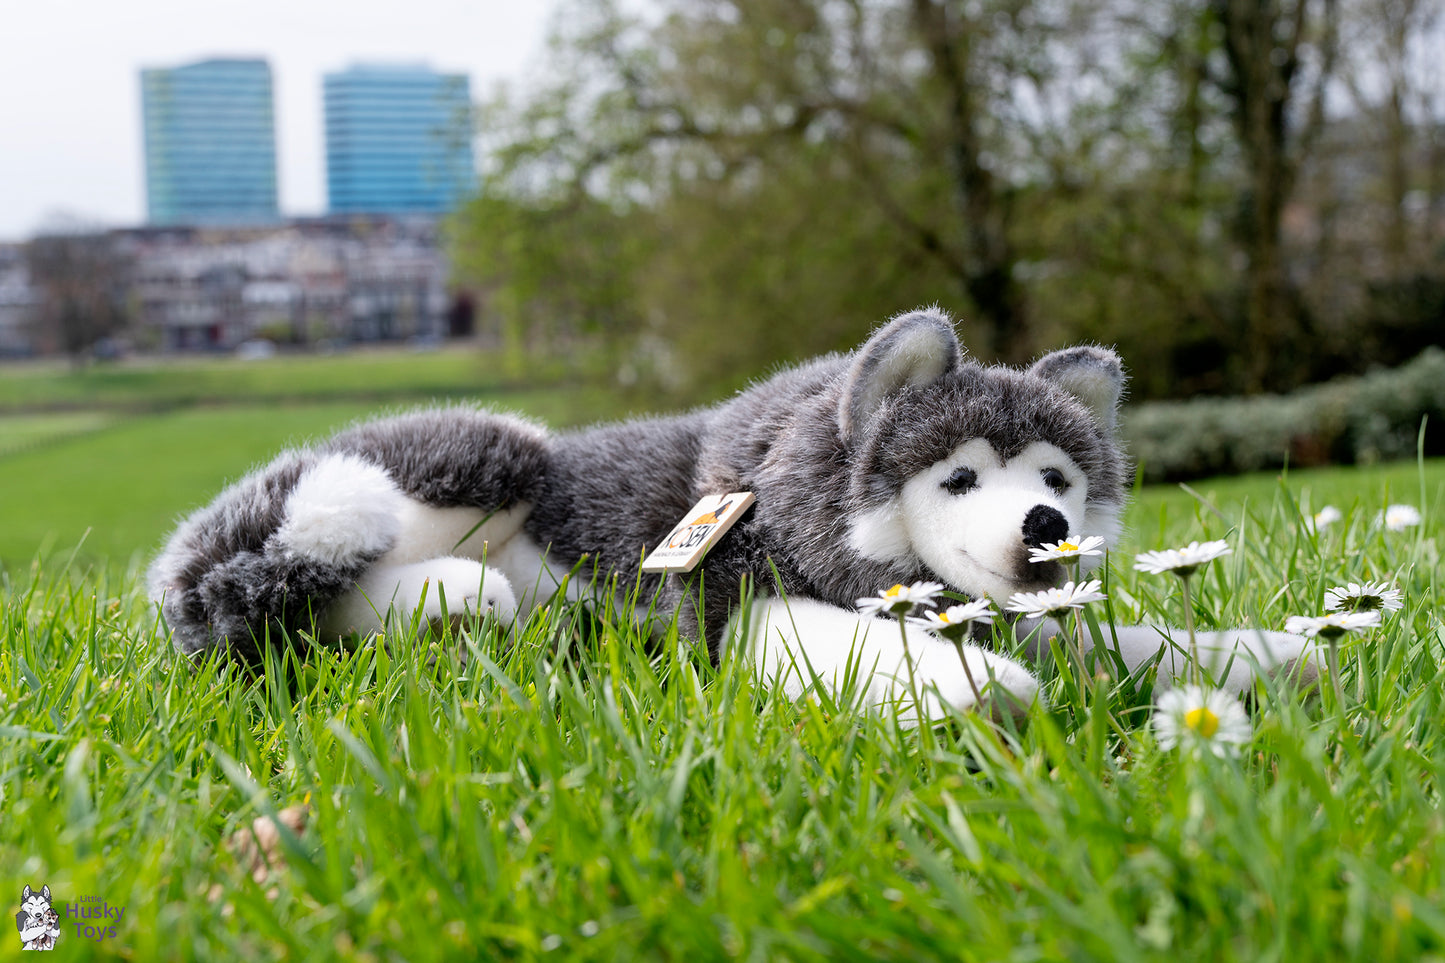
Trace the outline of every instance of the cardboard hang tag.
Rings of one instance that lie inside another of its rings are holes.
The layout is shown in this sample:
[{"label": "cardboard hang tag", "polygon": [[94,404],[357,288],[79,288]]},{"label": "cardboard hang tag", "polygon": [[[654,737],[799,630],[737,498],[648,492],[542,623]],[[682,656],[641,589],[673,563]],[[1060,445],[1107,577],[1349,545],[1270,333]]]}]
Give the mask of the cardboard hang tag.
[{"label": "cardboard hang tag", "polygon": [[699,564],[705,555],[755,501],[755,495],[750,492],[733,492],[728,494],[706,496],[695,505],[644,560],[641,566],[642,571],[661,573],[690,571]]}]

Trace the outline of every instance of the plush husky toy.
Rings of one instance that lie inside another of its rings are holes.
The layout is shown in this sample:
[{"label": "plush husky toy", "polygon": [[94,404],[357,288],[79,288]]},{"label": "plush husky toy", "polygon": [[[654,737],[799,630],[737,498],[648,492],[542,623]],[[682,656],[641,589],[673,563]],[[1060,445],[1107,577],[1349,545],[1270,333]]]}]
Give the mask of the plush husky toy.
[{"label": "plush husky toy", "polygon": [[[851,356],[828,356],[760,382],[724,404],[675,417],[639,420],[556,436],[517,418],[466,408],[432,410],[359,425],[309,449],[289,452],[237,483],[183,523],[151,570],[151,584],[180,650],[192,654],[220,644],[253,659],[263,643],[315,627],[321,638],[381,630],[389,609],[437,619],[487,608],[503,620],[523,614],[583,560],[661,597],[657,612],[677,611],[685,636],[705,641],[714,659],[724,638],[748,638],[758,672],[794,695],[813,683],[836,688],[853,669],[864,701],[878,705],[900,696],[907,669],[898,624],[856,614],[855,601],[897,583],[934,579],[968,596],[998,599],[1061,581],[1058,563],[1031,564],[1028,549],[1078,533],[1116,537],[1131,474],[1116,434],[1116,408],[1125,380],[1118,356],[1095,346],[1050,353],[1025,371],[966,362],[950,321],[934,309],[894,318]],[[757,502],[690,575],[639,573],[640,561],[704,495],[755,492]],[[1252,665],[1272,669],[1301,658],[1306,640],[1278,633],[1203,633],[1200,643],[1235,688],[1250,682]],[[920,692],[962,708],[975,703],[974,688],[953,646],[915,630],[908,643]],[[1038,685],[1025,666],[977,646],[965,648],[972,678],[1027,705]],[[1118,631],[1120,652],[1132,668],[1166,650],[1161,678],[1182,667],[1163,631],[1135,626]],[[738,604],[745,579],[759,595],[747,608]]]}]

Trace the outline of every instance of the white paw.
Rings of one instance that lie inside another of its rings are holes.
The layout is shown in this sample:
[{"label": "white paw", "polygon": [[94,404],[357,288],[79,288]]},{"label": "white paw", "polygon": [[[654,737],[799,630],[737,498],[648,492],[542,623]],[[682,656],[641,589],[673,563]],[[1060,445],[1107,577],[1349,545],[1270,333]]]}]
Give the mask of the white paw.
[{"label": "white paw", "polygon": [[[1304,637],[1283,632],[1241,629],[1198,633],[1197,638],[1201,661],[1208,674],[1220,687],[1239,693],[1249,690],[1260,672],[1280,680],[1308,686],[1318,682],[1319,674],[1315,643]],[[1187,633],[1177,632],[1173,636],[1187,648]]]},{"label": "white paw", "polygon": [[501,573],[474,560],[446,557],[398,566],[377,566],[365,573],[353,590],[329,607],[324,622],[326,632],[342,635],[352,632],[383,631],[389,611],[404,619],[418,616],[427,621],[435,623],[485,614],[505,623],[511,621],[517,612],[517,600],[509,582]]},{"label": "white paw", "polygon": [[333,565],[353,565],[358,559],[387,552],[399,534],[401,513],[406,508],[406,499],[383,468],[352,455],[333,455],[323,458],[301,475],[286,501],[285,518],[275,537],[283,546],[297,554]]},{"label": "white paw", "polygon": [[1002,655],[968,644],[963,646],[963,660],[954,646],[927,633],[910,633],[910,647],[914,657],[916,681],[929,716],[935,718],[946,715],[945,706],[958,710],[980,709],[997,718],[1005,714],[1022,717],[1034,701],[1040,697],[1039,681],[1028,668]]},{"label": "white paw", "polygon": [[[1318,681],[1317,646],[1305,637],[1281,632],[1237,628],[1223,631],[1202,631],[1195,634],[1199,659],[1208,676],[1221,687],[1238,694],[1250,690],[1261,673],[1279,680],[1309,686]],[[1131,672],[1158,658],[1157,688],[1167,689],[1178,681],[1187,681],[1192,673],[1189,658],[1189,637],[1186,630],[1171,627],[1139,625],[1117,627],[1108,641],[1110,648],[1117,646],[1117,651]],[[1065,630],[1050,621],[1037,636],[1041,640]],[[1086,640],[1086,646],[1092,647],[1091,640]]]},{"label": "white paw", "polygon": [[399,611],[415,612],[420,604],[422,617],[432,621],[438,621],[475,614],[489,614],[500,620],[510,621],[517,609],[516,598],[508,581],[498,572],[470,559],[449,557],[429,560],[402,567],[405,573],[399,587],[396,605]]},{"label": "white paw", "polygon": [[956,648],[928,633],[910,627],[906,652],[896,621],[868,617],[809,599],[759,599],[753,605],[749,636],[757,677],[796,698],[816,684],[837,695],[847,690],[851,677],[858,679],[854,693],[863,706],[882,710],[897,705],[901,719],[911,722],[918,720],[909,686],[915,686],[927,718],[944,718],[950,708],[1022,715],[1039,695],[1039,682],[1025,666],[972,645],[964,645],[962,661]]}]

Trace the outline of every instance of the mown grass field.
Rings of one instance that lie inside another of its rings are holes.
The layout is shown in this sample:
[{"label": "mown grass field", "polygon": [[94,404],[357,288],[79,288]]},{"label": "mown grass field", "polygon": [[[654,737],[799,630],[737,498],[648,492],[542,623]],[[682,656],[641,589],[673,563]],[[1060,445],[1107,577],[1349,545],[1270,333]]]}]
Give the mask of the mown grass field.
[{"label": "mown grass field", "polygon": [[[1253,738],[1237,760],[1161,750],[1149,728],[1148,683],[1111,682],[1086,699],[1058,663],[1039,665],[1049,699],[1013,729],[961,715],[923,733],[823,698],[783,699],[757,683],[739,658],[714,668],[666,634],[659,655],[645,656],[641,630],[557,603],[507,637],[482,624],[455,639],[400,625],[388,637],[249,677],[228,666],[175,658],[144,596],[140,565],[176,515],[282,443],[363,414],[367,399],[319,403],[182,409],[78,428],[0,455],[6,474],[0,580],[0,892],[49,884],[59,904],[93,896],[126,911],[113,937],[91,942],[67,920],[57,952],[148,959],[430,960],[434,959],[1383,960],[1445,954],[1445,823],[1439,806],[1445,743],[1439,550],[1445,463],[1235,479],[1139,494],[1106,585],[1116,619],[1183,618],[1174,580],[1132,571],[1134,551],[1226,537],[1235,550],[1196,581],[1199,624],[1280,626],[1289,614],[1319,614],[1327,587],[1365,578],[1390,580],[1404,592],[1405,607],[1344,651],[1344,707],[1318,695],[1263,685],[1253,702]],[[281,834],[274,869],[257,880],[226,843],[255,817],[304,806],[305,828]],[[1374,525],[1376,511],[1398,501],[1422,508],[1424,524],[1396,534]],[[1300,500],[1344,508],[1346,519],[1315,536],[1301,525]],[[597,394],[585,412],[609,415]]]}]

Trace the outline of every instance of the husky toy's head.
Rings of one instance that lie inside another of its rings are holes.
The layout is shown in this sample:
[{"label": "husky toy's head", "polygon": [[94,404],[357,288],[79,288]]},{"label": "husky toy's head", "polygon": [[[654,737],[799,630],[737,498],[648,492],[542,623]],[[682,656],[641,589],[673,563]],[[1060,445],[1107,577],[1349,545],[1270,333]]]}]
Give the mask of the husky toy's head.
[{"label": "husky toy's head", "polygon": [[838,407],[839,434],[851,452],[850,500],[855,507],[849,533],[850,545],[864,556],[880,562],[921,563],[959,592],[1003,600],[1013,592],[1038,590],[1063,580],[1059,563],[1030,563],[1030,549],[1075,535],[1101,535],[1113,544],[1130,476],[1116,433],[1116,409],[1126,379],[1119,358],[1112,351],[1088,345],[1050,353],[1025,370],[985,366],[965,360],[951,323],[939,311],[925,310],[900,316],[878,331],[853,357]]}]

